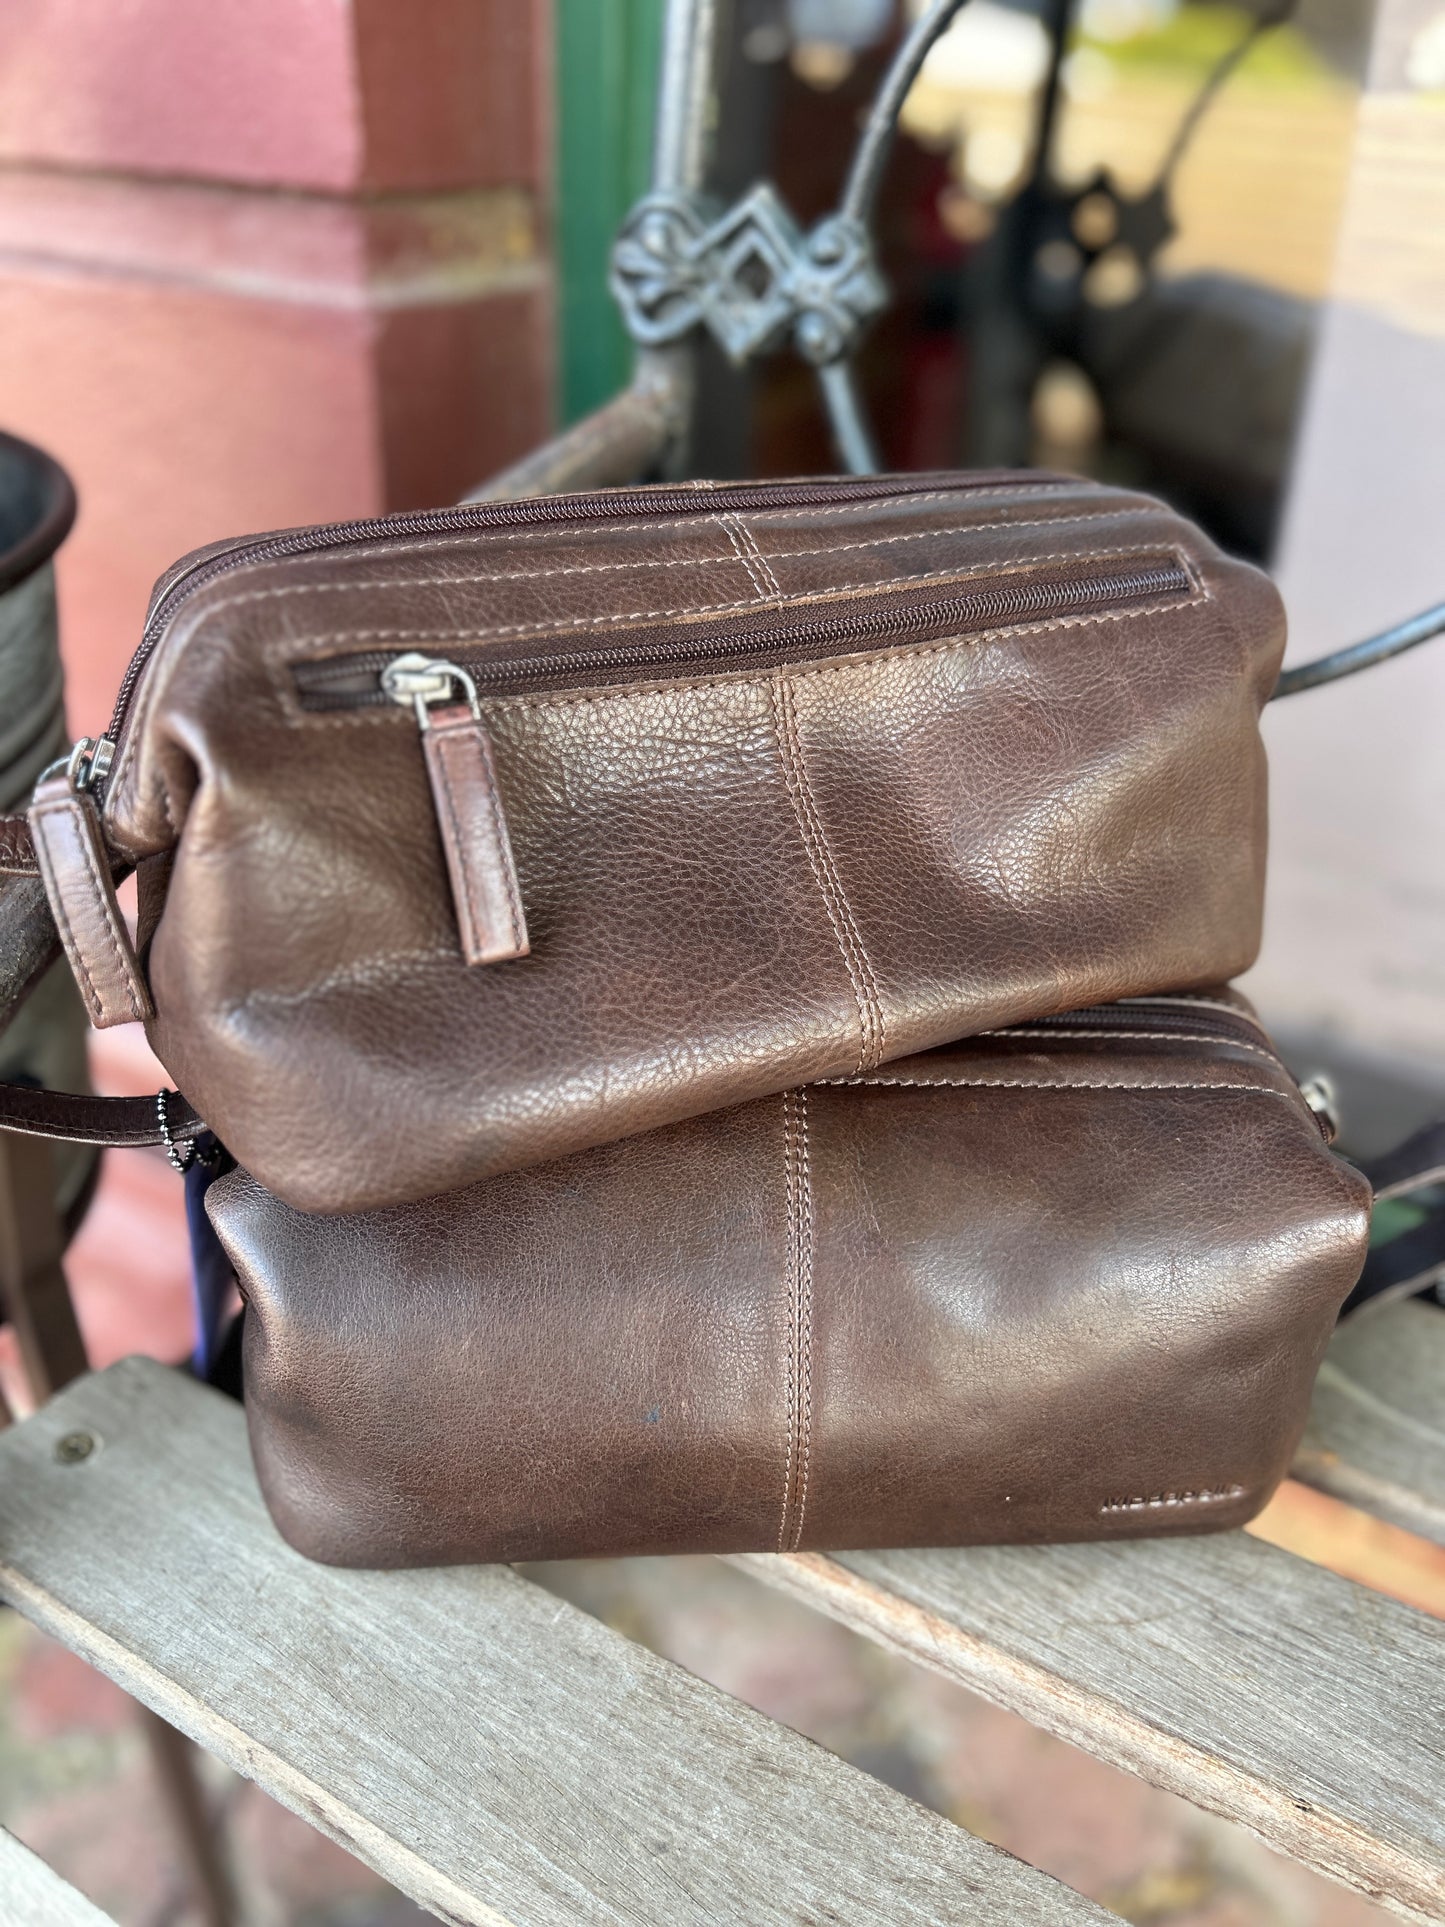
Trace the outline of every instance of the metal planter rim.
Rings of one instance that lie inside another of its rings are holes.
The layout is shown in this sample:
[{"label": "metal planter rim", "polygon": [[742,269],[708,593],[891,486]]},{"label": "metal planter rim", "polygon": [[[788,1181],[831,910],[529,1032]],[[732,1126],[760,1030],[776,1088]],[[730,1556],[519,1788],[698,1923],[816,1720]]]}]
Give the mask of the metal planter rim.
[{"label": "metal planter rim", "polygon": [[0,430],[0,493],[4,490],[9,473],[27,468],[35,485],[39,511],[31,523],[12,543],[0,549],[0,595],[22,582],[52,558],[74,523],[77,506],[75,489],[67,472],[44,450],[16,436]]}]

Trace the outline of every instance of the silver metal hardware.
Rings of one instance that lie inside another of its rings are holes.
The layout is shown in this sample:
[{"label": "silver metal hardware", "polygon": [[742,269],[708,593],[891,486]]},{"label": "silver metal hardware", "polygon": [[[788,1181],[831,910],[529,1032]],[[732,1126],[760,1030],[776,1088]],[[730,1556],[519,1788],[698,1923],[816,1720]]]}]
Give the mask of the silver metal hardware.
[{"label": "silver metal hardware", "polygon": [[184,1174],[197,1159],[197,1147],[193,1139],[178,1143],[173,1134],[168,1117],[169,1097],[175,1093],[163,1088],[156,1094],[156,1112],[158,1128],[168,1161],[178,1173]]},{"label": "silver metal hardware", "polygon": [[455,662],[429,657],[419,652],[408,652],[391,661],[381,673],[381,687],[388,698],[402,706],[412,706],[420,729],[424,732],[430,728],[429,708],[455,700],[454,692],[459,690],[474,717],[480,720],[480,706],[476,684],[471,676]]},{"label": "silver metal hardware", "polygon": [[66,775],[73,791],[80,791],[88,786],[91,757],[95,746],[93,739],[83,736],[75,742],[66,763]]},{"label": "silver metal hardware", "polygon": [[1331,1080],[1323,1074],[1317,1074],[1304,1080],[1299,1086],[1301,1095],[1320,1125],[1327,1142],[1333,1143],[1339,1134],[1339,1118],[1338,1097]]},{"label": "silver metal hardware", "polygon": [[104,736],[95,740],[92,746],[84,777],[85,787],[92,789],[103,783],[109,773],[116,754],[116,744],[111,738]]},{"label": "silver metal hardware", "polygon": [[700,323],[706,325],[735,364],[740,365],[791,335],[799,352],[816,366],[832,362],[852,348],[868,320],[887,305],[887,289],[875,265],[867,229],[847,216],[833,215],[805,235],[772,186],[764,181],[717,218],[699,197],[674,192],[650,194],[631,212],[614,249],[610,284],[634,339],[650,347],[679,340]]},{"label": "silver metal hardware", "polygon": [[112,766],[116,748],[115,744],[108,736],[97,739],[80,737],[66,756],[58,759],[42,771],[40,781],[63,772],[72,790],[77,794],[89,790],[102,782]]}]

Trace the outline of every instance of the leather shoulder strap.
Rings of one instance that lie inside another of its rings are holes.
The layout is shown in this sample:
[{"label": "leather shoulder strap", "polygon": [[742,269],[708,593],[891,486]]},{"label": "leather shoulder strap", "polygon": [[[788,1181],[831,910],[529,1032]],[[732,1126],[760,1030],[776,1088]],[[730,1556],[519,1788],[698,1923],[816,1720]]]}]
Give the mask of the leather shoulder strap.
[{"label": "leather shoulder strap", "polygon": [[161,1100],[156,1096],[114,1098],[55,1092],[25,1085],[0,1084],[0,1129],[77,1143],[127,1147],[190,1142],[206,1128],[191,1106],[176,1093],[163,1093],[163,1129]]},{"label": "leather shoulder strap", "polygon": [[[1369,1250],[1359,1281],[1341,1309],[1342,1320],[1369,1306],[1377,1307],[1424,1292],[1445,1275],[1445,1204],[1436,1204],[1416,1225]],[[1360,1161],[1360,1168],[1370,1181],[1377,1203],[1445,1183],[1445,1122],[1444,1118],[1427,1125],[1398,1146],[1374,1160]]]},{"label": "leather shoulder strap", "polygon": [[1371,1183],[1377,1200],[1394,1197],[1431,1184],[1445,1182],[1445,1118],[1428,1124],[1398,1146],[1372,1160],[1361,1160],[1359,1166]]},{"label": "leather shoulder strap", "polygon": [[[188,1103],[176,1093],[130,1098],[112,1098],[49,1091],[30,1084],[0,1084],[0,1129],[76,1143],[110,1146],[188,1145],[206,1128]],[[30,903],[27,897],[20,920],[5,928],[6,944],[25,948],[31,981],[60,948],[46,895]],[[40,879],[43,871],[26,814],[0,814],[0,874]],[[116,880],[125,873],[112,862],[106,865]],[[34,891],[34,885],[16,884],[11,891]],[[17,982],[14,997],[23,996],[25,986]],[[0,1014],[2,1024],[13,1011],[13,1005]],[[140,1015],[139,1010],[126,1010],[123,1015]],[[17,968],[17,979],[27,973]]]},{"label": "leather shoulder strap", "polygon": [[1341,1310],[1340,1318],[1347,1319],[1367,1305],[1379,1306],[1423,1293],[1445,1275],[1445,1207],[1439,1207],[1406,1232],[1370,1249],[1359,1280]]}]

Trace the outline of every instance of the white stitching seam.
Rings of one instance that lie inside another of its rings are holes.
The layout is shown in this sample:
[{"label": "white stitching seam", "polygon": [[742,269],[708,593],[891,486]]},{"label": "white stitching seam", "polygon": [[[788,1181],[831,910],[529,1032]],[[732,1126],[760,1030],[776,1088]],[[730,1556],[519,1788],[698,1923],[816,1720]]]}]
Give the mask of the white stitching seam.
[{"label": "white stitching seam", "polygon": [[[137,753],[137,746],[144,736],[151,708],[157,699],[158,679],[148,678],[142,694],[141,706],[127,731],[118,761],[110,780],[109,789],[111,796],[119,796],[126,777]],[[1093,514],[1074,517],[1045,518],[1038,522],[1022,523],[1008,521],[967,525],[971,532],[987,532],[991,530],[1060,525],[1076,521],[1091,521],[1104,518]],[[243,602],[281,595],[282,590],[254,592],[247,596],[228,598],[209,606],[201,615],[194,629],[186,633],[186,641],[224,610]],[[904,498],[911,502],[958,501],[958,491],[941,491]],[[988,495],[996,499],[1011,493],[1015,495],[1035,495],[1046,492],[1039,488],[1024,487],[1017,490],[987,491]],[[1101,559],[1109,554],[1136,553],[1138,544],[1134,548],[1092,552],[1072,559],[1082,560]],[[841,504],[837,512],[857,513],[864,507],[877,507],[876,503]],[[898,579],[904,582],[925,579],[934,572],[929,571]],[[298,639],[286,638],[281,648],[288,651],[298,646]],[[695,526],[696,518],[691,517],[673,524],[658,526]],[[354,712],[353,717],[340,719],[346,722],[359,715],[369,721],[377,720],[376,716],[363,712]],[[872,543],[844,544],[841,553],[853,548],[868,548]],[[269,668],[273,666],[280,649],[268,653],[265,658]],[[863,591],[891,586],[886,583],[863,585]],[[321,726],[334,726],[337,719],[319,719]],[[1186,606],[1194,606],[1195,601],[1210,599],[1207,591]],[[288,712],[287,721],[294,726],[300,719]],[[474,631],[436,632],[436,634],[474,634]],[[1033,558],[1034,563],[1060,557]],[[817,514],[832,514],[834,510],[826,509]],[[322,585],[296,585],[297,589]],[[344,635],[337,635],[336,640],[344,640]],[[433,634],[422,630],[418,635]],[[880,538],[887,542],[894,538]],[[708,611],[694,610],[694,614]],[[721,605],[725,607],[747,605]],[[1124,512],[1123,504],[1118,512]]]},{"label": "white stitching seam", "polygon": [[796,1549],[801,1541],[807,1502],[811,1440],[812,1402],[811,1344],[812,1338],[812,1253],[813,1215],[806,1088],[783,1093],[785,1190],[787,1206],[787,1306],[788,1320],[786,1377],[787,1443],[783,1499],[776,1550]]},{"label": "white stitching seam", "polygon": [[868,1020],[860,1071],[874,1067],[886,1057],[886,1024],[878,981],[838,868],[826,829],[814,795],[798,724],[792,682],[785,674],[779,674],[779,686],[788,728],[792,757],[809,822],[844,925],[863,986]]},{"label": "white stitching seam", "polygon": [[784,1143],[786,1332],[785,1351],[785,1431],[786,1439],[784,1480],[776,1545],[778,1553],[785,1551],[791,1509],[796,1429],[797,1395],[796,1366],[797,1222],[797,1196],[794,1143],[794,1093],[790,1089],[782,1094],[783,1139]]},{"label": "white stitching seam", "polygon": [[805,1087],[797,1092],[798,1228],[798,1294],[796,1332],[799,1395],[798,1442],[794,1518],[790,1547],[795,1551],[801,1542],[805,1518],[809,1483],[812,1417],[812,1380],[811,1361],[812,1339],[813,1206],[809,1143],[808,1094]]},{"label": "white stitching seam", "polygon": [[[1003,575],[1028,575],[1037,567],[1056,562],[1079,564],[1138,557],[1137,546],[1114,548],[1058,552],[1031,558],[1007,569],[975,568],[948,575],[929,569],[851,587],[840,594],[817,593],[791,599],[787,609],[808,613],[820,605],[863,601],[880,591],[933,582],[941,588],[965,585],[976,580],[992,581]],[[463,639],[480,642],[515,633],[581,631],[633,620],[687,618],[752,609],[755,605],[752,597],[739,602],[675,609],[618,612],[603,618],[570,618],[558,623],[515,625],[484,631],[473,629],[370,630],[325,632],[327,640],[350,643],[392,639]],[[846,667],[860,659],[900,658],[1001,637],[1158,612],[1159,602],[1153,600],[1122,611],[1086,610],[1074,616],[1006,624],[934,645],[851,652]],[[298,709],[292,685],[282,672],[295,666],[295,648],[320,636],[279,638],[261,653],[288,720],[305,726],[324,727],[396,717],[390,709],[347,711],[338,716]],[[738,679],[737,672],[720,671],[694,679],[675,677],[618,686],[610,695],[624,697],[657,687],[680,691]],[[1190,581],[1196,583],[1195,595],[1166,605],[1171,608],[1195,607],[1212,599],[1178,551],[1173,551]],[[569,697],[491,698],[492,703],[516,706],[564,706]],[[794,666],[796,676],[820,672],[802,664]],[[608,700],[606,691],[595,700]]]},{"label": "white stitching seam", "polygon": [[[870,671],[884,665],[920,660],[1009,638],[1044,634],[1159,614],[1157,605],[1151,603],[1124,610],[1100,611],[996,628],[939,643],[872,651],[839,662],[792,668],[790,678],[794,683],[808,678],[857,673],[862,667]],[[682,694],[726,683],[740,688],[762,688],[770,681],[772,672],[762,676],[723,673],[696,679],[669,679],[579,695],[497,697],[489,700],[488,708],[512,713],[586,706],[603,706],[652,694]],[[350,728],[393,724],[401,712],[393,709],[369,709],[326,715],[297,710],[286,719],[294,727]],[[1170,605],[1174,610],[1203,606],[1213,599],[1206,589],[1189,599]]]},{"label": "white stitching seam", "polygon": [[[482,628],[478,626],[328,630],[282,638],[265,651],[267,663],[293,658],[295,650],[319,639],[337,643],[398,639],[461,639],[480,642],[516,635],[563,634],[570,631],[601,632],[628,622],[687,620],[751,608],[756,596],[720,603],[611,612],[607,614],[547,619]],[[1028,557],[1006,567],[976,563],[949,571],[930,568],[852,585],[841,591],[821,590],[789,598],[788,610],[810,611],[814,606],[849,599],[861,600],[882,591],[924,583],[936,583],[940,589],[976,582],[993,582],[1007,576],[1024,576],[1050,563],[1085,563],[1140,556],[1141,545],[1133,544],[1080,552],[1060,551]],[[1178,549],[1170,550],[1183,563]]]},{"label": "white stitching seam", "polygon": [[[573,565],[547,569],[419,577],[369,578],[355,582],[306,582],[244,592],[212,602],[202,616],[203,623],[229,608],[260,602],[323,594],[366,594],[381,589],[417,589],[457,585],[482,586],[606,572],[641,573],[647,569],[726,564],[734,559],[738,549],[734,538],[733,553],[599,564]],[[904,543],[993,532],[1063,527],[1115,519],[1127,510],[1112,508],[1054,517],[960,524],[905,531],[808,549],[788,549],[768,555],[761,550],[747,526],[731,516],[711,518],[732,538],[735,533],[751,545],[759,562],[789,561],[863,552]],[[1146,541],[1132,547],[1148,547]]]},{"label": "white stitching seam", "polygon": [[731,517],[718,517],[719,525],[728,537],[737,560],[741,563],[747,574],[756,598],[766,601],[767,591],[760,578],[749,555],[744,549],[738,529]]},{"label": "white stitching seam", "polygon": [[859,1046],[856,1069],[860,1073],[879,1061],[881,1053],[874,1053],[875,1019],[873,991],[854,940],[855,929],[839,884],[796,757],[791,692],[786,678],[776,674],[770,682],[775,728],[788,798],[805,852],[853,992],[859,1023]]},{"label": "white stitching seam", "polygon": [[[1056,485],[1039,483],[981,489],[946,489],[883,497],[871,496],[839,504],[815,507],[785,506],[750,513],[797,518],[809,525],[820,519],[856,516],[892,507],[907,509],[916,504],[978,504],[986,507],[1001,501],[1054,497],[1068,500],[1069,491]],[[598,525],[556,525],[546,528],[449,529],[410,538],[413,553],[434,554],[475,542],[479,536],[496,539],[499,547],[510,548],[531,544],[558,543],[575,538],[580,526],[590,535]],[[631,524],[632,531],[644,536],[697,527],[706,520],[706,510],[701,507],[695,512],[674,518],[640,519]],[[1111,508],[1099,514],[1157,513],[1157,504],[1120,491]],[[362,560],[390,552],[392,537],[349,547],[349,553]],[[624,570],[636,566],[634,561],[576,566],[577,572]],[[1002,524],[998,526],[1044,526],[1048,521],[1076,519],[1059,516],[1037,524]],[[514,579],[529,579],[533,571],[519,571]],[[727,557],[695,558],[718,561]]]},{"label": "white stitching seam", "polygon": [[854,1088],[887,1087],[924,1089],[964,1088],[1062,1090],[1101,1090],[1146,1093],[1162,1091],[1203,1091],[1236,1092],[1277,1098],[1287,1103],[1291,1101],[1287,1093],[1261,1086],[1234,1083],[1160,1082],[1138,1083],[1079,1080],[977,1079],[954,1077],[920,1078],[893,1077],[872,1073],[863,1075],[816,1080],[821,1086]]},{"label": "white stitching seam", "polygon": [[1279,1062],[1276,1055],[1259,1044],[1236,1038],[1221,1038],[1215,1035],[1166,1032],[1160,1033],[1129,1030],[1111,1030],[1082,1027],[1071,1031],[1062,1025],[1038,1029],[1016,1026],[980,1034],[1006,1042],[1010,1038],[1047,1039],[1057,1043],[1061,1038],[1076,1039],[1097,1039],[1218,1045],[1251,1052],[1271,1063]]},{"label": "white stitching seam", "polygon": [[[784,593],[771,567],[769,557],[763,553],[750,527],[734,516],[733,525],[741,539],[754,557],[772,595],[781,599]],[[820,553],[837,553],[880,546],[885,542],[897,539],[920,539],[925,532],[937,535],[937,531],[916,531],[903,538],[882,538],[860,543],[844,544],[841,548]]]}]

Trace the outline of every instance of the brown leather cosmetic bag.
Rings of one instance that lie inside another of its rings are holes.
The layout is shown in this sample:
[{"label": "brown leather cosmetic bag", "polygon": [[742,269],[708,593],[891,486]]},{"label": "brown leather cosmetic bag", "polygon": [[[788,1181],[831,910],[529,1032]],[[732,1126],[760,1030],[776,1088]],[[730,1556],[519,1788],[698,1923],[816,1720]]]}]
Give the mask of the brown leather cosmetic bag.
[{"label": "brown leather cosmetic bag", "polygon": [[[1264,768],[1257,724],[1284,646],[1280,602],[1268,582],[1153,500],[1060,476],[977,473],[658,489],[494,504],[227,544],[184,561],[164,579],[106,739],[38,791],[30,826],[57,920],[96,1023],[145,1018],[154,1048],[192,1105],[263,1184],[298,1208],[337,1213],[415,1198],[818,1079],[847,1076],[991,1026],[1163,986],[1196,987],[1246,967],[1258,948],[1265,844]],[[139,959],[108,891],[112,860],[140,868]]]},{"label": "brown leather cosmetic bag", "polygon": [[245,1392],[261,1484],[281,1531],[300,1550],[329,1562],[382,1566],[613,1553],[838,1548],[1117,1537],[1238,1526],[1265,1503],[1292,1460],[1321,1352],[1364,1258],[1371,1191],[1361,1174],[1337,1158],[1247,1006],[1220,991],[1198,999],[1152,998],[1001,1032],[493,1179],[449,1199],[335,1220],[294,1213],[239,1170],[211,1184],[207,1207],[246,1292]]}]

